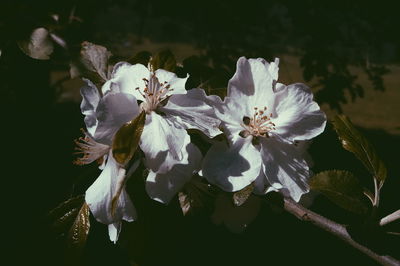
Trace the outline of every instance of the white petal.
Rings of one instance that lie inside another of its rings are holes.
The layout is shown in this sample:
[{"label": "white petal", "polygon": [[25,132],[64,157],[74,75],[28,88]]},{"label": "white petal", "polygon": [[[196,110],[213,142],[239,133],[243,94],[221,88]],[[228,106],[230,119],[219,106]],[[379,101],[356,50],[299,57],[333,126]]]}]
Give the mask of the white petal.
[{"label": "white petal", "polygon": [[119,175],[121,169],[117,164],[112,155],[111,150],[106,165],[103,171],[93,184],[88,188],[85,195],[85,199],[92,213],[96,219],[98,221],[105,224],[111,224],[122,220],[131,221],[136,220],[136,211],[124,187],[116,205],[116,210],[113,216],[111,212],[111,203],[117,189],[118,183],[121,182],[123,177]]},{"label": "white petal", "polygon": [[240,233],[244,231],[247,227],[257,216],[260,210],[261,204],[261,199],[253,195],[250,196],[243,205],[239,206],[234,206],[232,200],[232,196],[226,193],[220,193],[217,197],[215,204],[215,208],[211,218],[214,223],[218,225],[223,223],[230,231],[236,233]]},{"label": "white petal", "polygon": [[273,80],[277,81],[278,80],[279,64],[279,58],[275,58],[274,62],[269,63],[269,65],[267,62],[266,66],[269,72],[269,73]]},{"label": "white petal", "polygon": [[178,78],[176,74],[162,69],[157,69],[154,73],[160,83],[163,83],[167,82],[172,90],[166,95],[181,94],[186,94],[185,84],[189,76],[188,77],[188,74],[186,78]]},{"label": "white petal", "polygon": [[265,165],[262,165],[259,176],[258,176],[254,182],[254,188],[253,193],[257,195],[264,195],[270,192],[274,192],[273,191],[277,192],[283,188],[281,184],[279,183],[274,183],[270,184],[265,174],[264,175],[265,169]]},{"label": "white petal", "polygon": [[221,121],[220,126],[230,142],[232,146],[237,140],[242,138],[238,135],[244,129],[242,125],[243,123],[243,119],[245,116],[250,117],[252,116],[250,110],[246,104],[235,100],[229,97],[226,97],[223,104],[215,109],[216,115]]},{"label": "white petal", "polygon": [[[105,95],[105,94],[110,92],[114,89],[111,87],[116,87],[115,84],[113,84],[111,80],[107,80],[103,85],[101,89],[102,94]],[[116,92],[120,92],[120,90],[118,89],[113,90]]]},{"label": "white petal", "polygon": [[259,151],[251,144],[251,137],[246,138],[242,138],[236,142],[235,146],[229,147],[224,143],[215,143],[207,153],[203,161],[202,174],[206,177],[209,182],[218,186],[223,190],[231,192],[240,190],[255,180],[259,174],[261,166],[261,156]]},{"label": "white petal", "polygon": [[311,90],[303,84],[292,84],[276,93],[275,106],[275,113],[278,115],[272,119],[276,126],[274,133],[291,142],[295,140],[308,140],[320,134],[324,131],[326,123],[326,116],[324,112],[320,110],[319,105],[313,100],[313,96]]},{"label": "white petal", "polygon": [[94,137],[97,141],[106,144],[110,145],[113,137],[116,131],[125,123],[131,120],[139,114],[139,108],[137,102],[134,96],[126,93],[117,93],[109,92],[101,99],[97,108],[97,115],[98,125]]},{"label": "white petal", "polygon": [[119,62],[114,68],[114,73],[113,71],[111,82],[116,85],[120,92],[128,93],[133,95],[137,99],[143,101],[144,99],[140,92],[135,88],[140,88],[142,92],[145,86],[143,79],[149,80],[150,76],[150,72],[144,65],[138,64],[132,65],[128,63],[124,62]]},{"label": "white petal", "polygon": [[252,107],[264,108],[265,107],[270,108],[273,102],[274,94],[274,85],[276,82],[278,74],[278,67],[274,61],[270,64],[261,58],[257,59],[249,59],[249,60],[255,91],[254,95],[249,103],[250,103]]},{"label": "white petal", "polygon": [[260,58],[247,60],[247,59],[243,57],[238,60],[236,73],[229,82],[228,87],[228,95],[221,106],[216,108],[216,116],[222,121],[221,125],[231,142],[234,143],[239,131],[243,130],[241,126],[244,117],[253,117],[255,111],[255,107],[262,109],[266,107],[270,110],[273,105],[274,95],[274,85],[278,76],[278,58],[275,62],[269,63]]},{"label": "white petal", "polygon": [[228,92],[227,96],[240,103],[244,104],[249,107],[249,112],[254,112],[253,107],[263,108],[264,106],[268,107],[272,105],[274,89],[278,76],[278,64],[280,60],[276,59],[275,62],[269,63],[262,58],[254,59],[247,59],[241,56],[237,63],[237,69],[234,75],[228,83]]},{"label": "white petal", "polygon": [[100,100],[100,96],[99,92],[97,88],[90,80],[84,79],[86,85],[80,89],[80,92],[82,97],[82,101],[80,106],[82,114],[85,115],[84,121],[88,132],[93,136],[97,125],[96,110]]},{"label": "white petal", "polygon": [[140,141],[140,147],[145,154],[146,160],[146,166],[155,172],[159,173],[168,171],[170,166],[168,162],[164,162],[170,155],[172,160],[178,160],[182,159],[182,150],[186,138],[189,137],[185,129],[176,121],[174,117],[167,117],[161,116],[152,111],[150,114],[146,115],[146,120],[143,132]]},{"label": "white petal", "polygon": [[165,204],[168,204],[171,200],[183,187],[187,182],[191,180],[193,173],[200,169],[202,156],[201,153],[197,147],[191,143],[188,143],[185,154],[182,160],[176,161],[173,167],[166,173],[162,174],[158,174],[150,170],[146,183],[146,190],[150,198]]},{"label": "white petal", "polygon": [[263,169],[261,166],[260,172],[257,178],[255,179],[254,184],[254,188],[253,193],[257,195],[262,195],[266,194],[267,191],[269,186],[269,182],[268,182],[263,170]]},{"label": "white petal", "polygon": [[292,197],[295,201],[299,201],[301,195],[309,191],[308,181],[309,175],[309,168],[305,160],[293,144],[288,144],[273,137],[261,140],[262,144],[261,152],[264,168],[264,172],[270,184],[279,183],[283,186],[281,191],[284,195]]},{"label": "white petal", "polygon": [[211,138],[223,132],[218,129],[220,122],[216,117],[213,105],[214,99],[206,95],[204,90],[200,89],[191,89],[185,94],[177,94],[170,97],[166,106],[160,108],[161,111],[168,115],[176,116],[180,118],[183,126],[187,129],[198,129]]},{"label": "white petal", "polygon": [[248,60],[244,57],[240,57],[237,62],[236,72],[233,77],[229,80],[228,85],[227,92],[227,96],[237,99],[243,99],[249,96],[254,96],[255,90],[252,73],[250,64]]},{"label": "white petal", "polygon": [[108,225],[108,231],[110,240],[115,244],[117,242],[119,235],[119,234],[121,230],[122,224],[121,222],[117,222]]}]

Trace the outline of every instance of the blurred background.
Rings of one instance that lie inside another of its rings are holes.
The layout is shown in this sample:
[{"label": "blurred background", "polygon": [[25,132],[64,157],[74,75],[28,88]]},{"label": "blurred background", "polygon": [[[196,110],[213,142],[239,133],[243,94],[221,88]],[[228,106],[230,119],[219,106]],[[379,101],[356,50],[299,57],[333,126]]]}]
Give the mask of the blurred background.
[{"label": "blurred background", "polygon": [[[64,245],[61,237],[51,231],[46,213],[71,196],[82,194],[99,174],[95,166],[79,167],[72,165],[73,139],[80,136],[79,128],[85,127],[79,107],[81,99],[79,92],[82,83],[79,78],[70,79],[70,61],[78,55],[81,42],[88,41],[105,46],[112,52],[116,61],[126,59],[142,51],[153,53],[170,48],[184,72],[190,73],[187,89],[200,86],[210,93],[223,91],[235,70],[237,60],[240,56],[264,58],[271,62],[276,56],[280,58],[279,81],[286,84],[301,82],[311,87],[317,101],[330,118],[339,113],[346,114],[374,145],[389,170],[388,179],[382,191],[382,216],[399,209],[400,168],[398,151],[400,147],[400,38],[399,30],[400,20],[394,1],[264,1],[258,0],[236,1],[181,1],[141,0],[21,1],[3,0],[0,5],[0,76],[3,146],[5,158],[4,169],[3,217],[5,223],[3,241],[12,252],[7,252],[11,265],[65,265]],[[177,200],[167,207],[151,201],[139,190],[133,196],[141,220],[124,227],[131,239],[123,239],[116,245],[109,243],[105,226],[93,222],[82,265],[289,265],[297,263],[336,265],[340,263],[351,265],[375,265],[372,261],[328,234],[301,222],[287,214],[274,212],[267,204],[263,204],[258,217],[243,234],[230,233],[224,226],[214,226],[209,217],[211,211],[202,211],[190,217],[182,217]],[[326,131],[315,140],[310,151],[315,163],[314,172],[330,169],[346,169],[355,172],[366,186],[372,187],[372,180],[359,162],[342,148],[329,124]],[[60,40],[55,42],[49,60],[32,59],[23,53],[22,44],[38,26],[48,29]],[[339,222],[356,223],[360,219],[340,209],[322,197],[318,197],[311,209]],[[399,244],[396,240],[378,244],[382,250],[394,256],[399,255]],[[398,229],[398,222],[393,227]]]}]

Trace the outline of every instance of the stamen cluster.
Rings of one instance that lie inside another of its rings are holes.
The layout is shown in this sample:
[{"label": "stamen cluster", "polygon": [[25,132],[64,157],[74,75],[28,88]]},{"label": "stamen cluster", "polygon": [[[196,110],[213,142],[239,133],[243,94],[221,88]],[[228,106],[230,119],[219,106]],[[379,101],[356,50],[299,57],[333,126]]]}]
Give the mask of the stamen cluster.
[{"label": "stamen cluster", "polygon": [[145,87],[142,92],[140,88],[138,87],[136,88],[143,97],[145,100],[142,105],[142,108],[148,113],[155,110],[160,102],[161,102],[166,99],[168,95],[167,94],[173,90],[170,86],[167,81],[160,83],[157,77],[153,74],[152,73],[150,80],[143,78],[144,83],[145,81]]},{"label": "stamen cluster", "polygon": [[[110,150],[110,146],[96,142],[90,135],[90,134],[82,129],[81,130],[85,137],[81,137],[74,141],[76,145],[75,150],[78,150],[73,154],[79,155],[83,156],[77,158],[72,162],[76,165],[85,165],[93,162],[97,160],[102,160],[103,156]],[[99,161],[99,165],[103,162]]]},{"label": "stamen cluster", "polygon": [[254,109],[254,114],[252,118],[246,117],[248,116],[243,117],[243,122],[242,127],[245,129],[239,133],[240,136],[245,137],[251,135],[255,137],[269,137],[268,132],[275,130],[275,125],[271,120],[272,116],[273,116],[271,112],[268,116],[266,113],[267,109],[267,107],[262,108],[264,109],[258,109],[256,106]]}]

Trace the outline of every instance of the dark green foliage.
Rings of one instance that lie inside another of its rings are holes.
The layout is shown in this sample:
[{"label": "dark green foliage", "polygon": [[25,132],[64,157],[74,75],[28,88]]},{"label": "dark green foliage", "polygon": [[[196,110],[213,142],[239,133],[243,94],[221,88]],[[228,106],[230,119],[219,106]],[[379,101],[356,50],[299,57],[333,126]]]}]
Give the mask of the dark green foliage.
[{"label": "dark green foliage", "polygon": [[175,72],[176,66],[176,60],[174,55],[173,54],[170,50],[163,50],[156,54],[150,59],[150,63],[153,68],[154,71],[158,69],[163,69],[171,72]]},{"label": "dark green foliage", "polygon": [[387,170],[384,164],[380,159],[376,153],[375,149],[363,135],[358,131],[347,117],[342,115],[339,115],[334,118],[333,124],[336,131],[342,144],[345,149],[351,152],[361,161],[371,174],[372,176],[380,181],[385,181],[387,174]]},{"label": "dark green foliage", "polygon": [[365,214],[369,208],[365,202],[365,197],[363,194],[363,189],[358,180],[351,172],[338,170],[329,170],[317,174],[311,178],[310,183],[311,188],[320,192],[331,200],[339,206],[349,211],[360,214]]}]

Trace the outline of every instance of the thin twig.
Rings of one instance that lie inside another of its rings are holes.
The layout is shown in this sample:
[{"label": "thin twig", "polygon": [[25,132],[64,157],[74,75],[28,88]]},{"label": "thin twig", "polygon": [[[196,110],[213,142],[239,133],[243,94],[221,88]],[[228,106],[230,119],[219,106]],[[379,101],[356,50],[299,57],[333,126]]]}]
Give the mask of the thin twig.
[{"label": "thin twig", "polygon": [[390,256],[384,255],[380,255],[376,253],[367,247],[353,240],[343,225],[339,224],[328,219],[309,210],[297,203],[290,199],[285,199],[284,204],[284,209],[288,212],[295,216],[302,221],[309,222],[314,225],[317,226],[341,239],[345,242],[363,253],[373,259],[377,262],[383,265],[400,266],[400,261]]},{"label": "thin twig", "polygon": [[400,219],[400,209],[382,218],[379,223],[380,226],[383,226],[396,220]]}]

